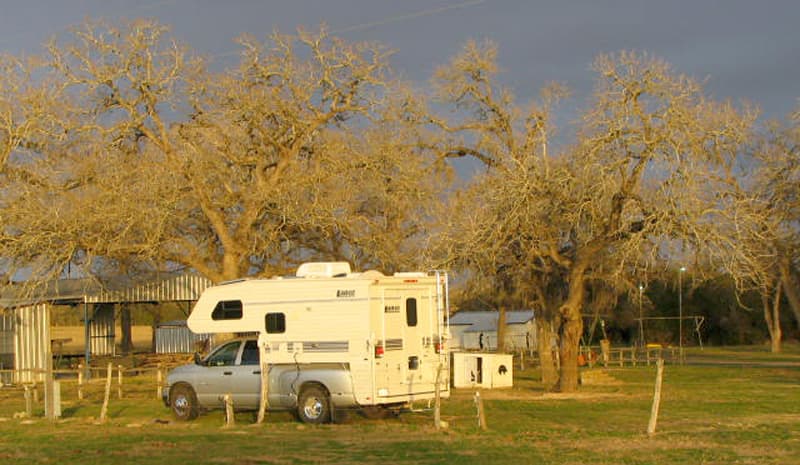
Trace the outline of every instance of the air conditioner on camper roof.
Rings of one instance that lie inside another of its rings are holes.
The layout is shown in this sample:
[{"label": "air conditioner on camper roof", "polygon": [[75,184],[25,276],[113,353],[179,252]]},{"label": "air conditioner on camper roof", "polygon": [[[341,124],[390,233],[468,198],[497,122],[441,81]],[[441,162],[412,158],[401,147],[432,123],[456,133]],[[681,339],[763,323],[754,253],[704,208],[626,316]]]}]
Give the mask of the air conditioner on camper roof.
[{"label": "air conditioner on camper roof", "polygon": [[351,273],[350,264],[346,262],[310,262],[301,264],[298,268],[296,274],[297,277],[311,278],[318,277],[326,277],[345,276]]}]

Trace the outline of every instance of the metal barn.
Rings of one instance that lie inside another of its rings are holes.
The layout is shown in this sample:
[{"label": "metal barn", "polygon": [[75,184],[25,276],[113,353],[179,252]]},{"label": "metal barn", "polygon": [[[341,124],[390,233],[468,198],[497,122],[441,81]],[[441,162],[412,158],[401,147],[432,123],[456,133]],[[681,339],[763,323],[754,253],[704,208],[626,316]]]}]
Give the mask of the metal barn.
[{"label": "metal barn", "polygon": [[70,305],[82,312],[85,330],[85,361],[90,362],[92,355],[115,355],[115,345],[116,309],[121,305],[134,303],[175,302],[195,302],[204,289],[212,285],[210,280],[192,273],[163,276],[145,284],[114,282],[102,286],[94,280],[80,279],[61,280],[49,283],[34,297],[19,298],[14,293],[14,288],[0,296],[0,370],[14,370],[10,380],[7,372],[0,380],[4,383],[21,383],[43,381],[45,368],[51,363],[54,341],[50,336],[50,305]]}]

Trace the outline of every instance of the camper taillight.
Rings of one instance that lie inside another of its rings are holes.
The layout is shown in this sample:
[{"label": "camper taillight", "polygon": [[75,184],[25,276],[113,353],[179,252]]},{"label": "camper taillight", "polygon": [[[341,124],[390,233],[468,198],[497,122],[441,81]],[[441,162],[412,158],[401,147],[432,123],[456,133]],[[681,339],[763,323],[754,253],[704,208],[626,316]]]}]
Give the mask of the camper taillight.
[{"label": "camper taillight", "polygon": [[435,345],[435,350],[436,354],[441,354],[444,350],[444,343],[440,342],[437,342]]},{"label": "camper taillight", "polygon": [[384,355],[384,346],[381,344],[375,346],[375,358],[382,358]]}]

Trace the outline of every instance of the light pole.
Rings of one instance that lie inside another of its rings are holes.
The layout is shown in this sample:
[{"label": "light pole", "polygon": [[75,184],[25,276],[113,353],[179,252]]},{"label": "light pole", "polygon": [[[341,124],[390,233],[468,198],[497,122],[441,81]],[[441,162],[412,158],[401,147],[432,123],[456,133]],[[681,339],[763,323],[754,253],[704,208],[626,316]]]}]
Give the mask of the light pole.
[{"label": "light pole", "polygon": [[642,349],[644,349],[645,344],[643,332],[643,292],[644,286],[640,282],[639,287],[639,344]]},{"label": "light pole", "polygon": [[682,334],[682,322],[683,318],[682,301],[682,276],[686,269],[683,265],[679,270],[679,353],[680,363],[683,364],[683,357]]}]

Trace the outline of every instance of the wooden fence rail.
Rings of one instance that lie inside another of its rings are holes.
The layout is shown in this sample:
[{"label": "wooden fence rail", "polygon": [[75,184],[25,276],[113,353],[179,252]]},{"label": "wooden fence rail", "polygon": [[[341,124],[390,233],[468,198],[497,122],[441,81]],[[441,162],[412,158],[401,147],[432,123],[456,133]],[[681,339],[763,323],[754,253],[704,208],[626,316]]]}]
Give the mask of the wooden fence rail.
[{"label": "wooden fence rail", "polygon": [[[591,367],[598,366],[648,366],[655,365],[659,359],[663,359],[667,363],[680,363],[679,349],[675,347],[609,347],[604,354],[601,346],[581,346],[579,353],[579,364]],[[534,351],[532,355],[515,354],[518,360],[521,369],[525,369],[525,362],[535,367],[541,363],[538,354]],[[554,351],[553,358],[557,361],[558,353]]]},{"label": "wooden fence rail", "polygon": [[[155,391],[155,399],[160,399],[166,371],[163,367],[127,368],[118,365],[112,369],[116,386],[117,398],[123,398],[126,393],[140,397],[152,398]],[[84,400],[89,392],[96,393],[99,386],[106,386],[109,379],[108,368],[91,367],[88,371],[90,376],[86,376],[87,371],[80,367],[76,369],[66,369],[52,370],[53,379],[58,380],[71,398],[73,389],[77,400]],[[13,370],[5,369],[0,371],[0,376],[10,374],[12,378],[29,380],[33,379],[34,381],[17,382],[9,386],[3,386],[3,390],[25,390],[33,393],[34,401],[38,395],[38,385],[44,386],[48,370],[38,369],[27,369]]]},{"label": "wooden fence rail", "polygon": [[604,352],[600,346],[582,346],[580,352],[587,364],[591,366],[596,365],[622,367],[628,365],[632,366],[656,364],[659,359],[663,359],[666,362],[679,363],[679,349],[674,347],[627,347],[609,348]]}]

